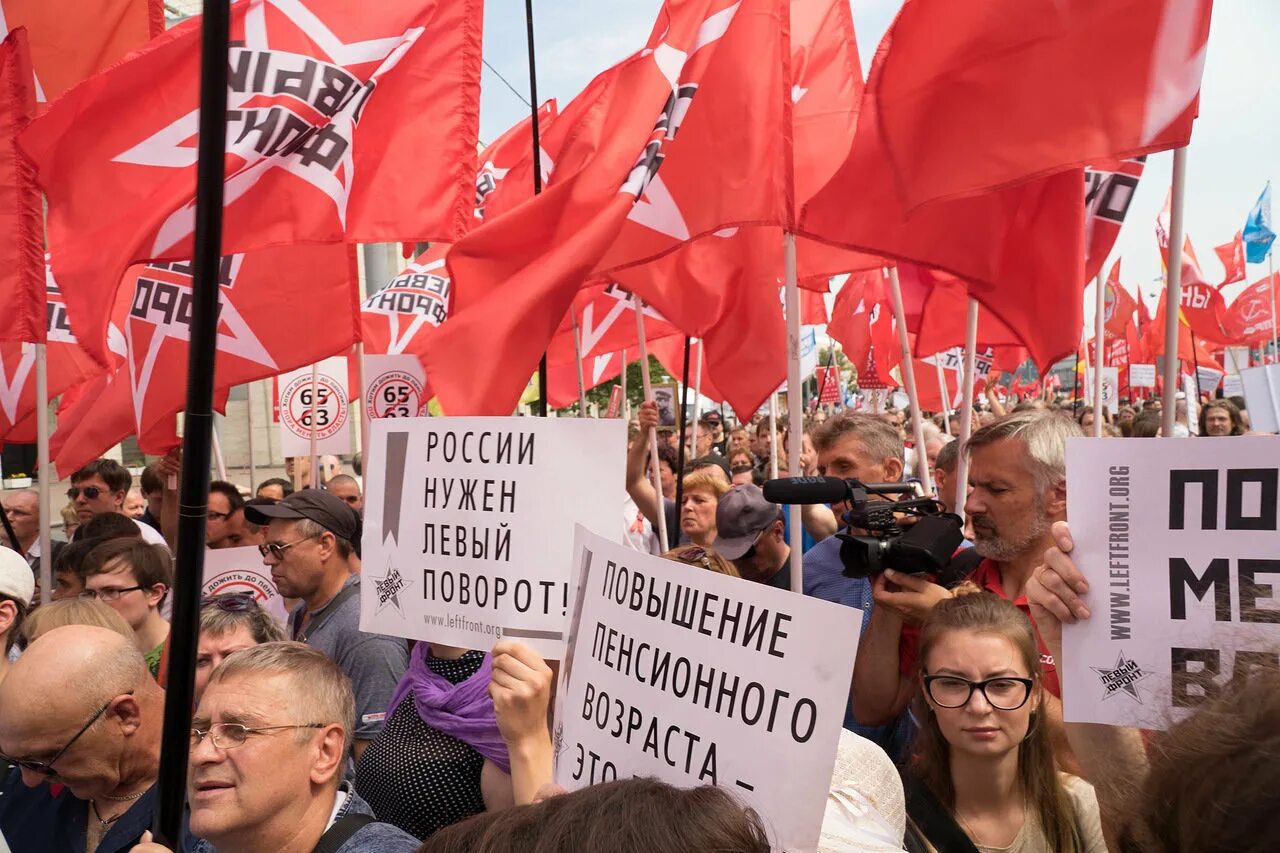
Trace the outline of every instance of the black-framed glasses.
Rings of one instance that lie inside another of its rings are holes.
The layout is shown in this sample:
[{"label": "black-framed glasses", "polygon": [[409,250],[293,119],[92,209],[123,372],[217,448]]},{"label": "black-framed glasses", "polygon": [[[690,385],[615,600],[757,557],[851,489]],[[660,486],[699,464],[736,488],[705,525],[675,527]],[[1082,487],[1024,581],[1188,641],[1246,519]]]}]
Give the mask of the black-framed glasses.
[{"label": "black-framed glasses", "polygon": [[214,607],[225,612],[243,612],[258,609],[259,605],[255,594],[250,591],[242,591],[201,597],[200,605],[201,609],[208,607]]},{"label": "black-framed glasses", "polygon": [[116,601],[124,594],[133,591],[145,590],[147,587],[139,586],[124,588],[109,588],[98,590],[87,589],[79,593],[79,598],[90,599],[97,599],[107,602]]},{"label": "black-framed glasses", "polygon": [[[23,759],[17,759],[5,756],[0,757],[9,762],[25,770],[43,775],[49,775],[53,772],[51,766],[66,753],[111,706],[111,702],[108,702],[99,709],[70,740],[47,761],[40,762]],[[133,695],[133,690],[121,695]]]},{"label": "black-framed glasses", "polygon": [[975,691],[981,692],[988,703],[997,710],[1010,711],[1020,709],[1028,700],[1035,682],[1030,678],[1004,676],[976,682],[957,676],[943,675],[925,675],[923,679],[925,690],[934,703],[943,708],[955,709],[967,705]]},{"label": "black-framed glasses", "polygon": [[260,553],[264,558],[269,555],[278,560],[282,560],[285,551],[294,546],[310,539],[319,538],[314,536],[310,536],[291,542],[282,544],[274,543],[264,543],[257,546]]},{"label": "black-framed glasses", "polygon": [[216,723],[203,730],[193,726],[190,733],[190,748],[195,749],[207,735],[215,748],[226,750],[233,749],[244,745],[249,736],[287,729],[316,729],[323,728],[328,724],[312,723],[254,727],[231,723]]},{"label": "black-framed glasses", "polygon": [[95,486],[75,487],[73,486],[67,490],[66,496],[69,500],[74,501],[83,493],[88,500],[96,500],[105,490]]}]

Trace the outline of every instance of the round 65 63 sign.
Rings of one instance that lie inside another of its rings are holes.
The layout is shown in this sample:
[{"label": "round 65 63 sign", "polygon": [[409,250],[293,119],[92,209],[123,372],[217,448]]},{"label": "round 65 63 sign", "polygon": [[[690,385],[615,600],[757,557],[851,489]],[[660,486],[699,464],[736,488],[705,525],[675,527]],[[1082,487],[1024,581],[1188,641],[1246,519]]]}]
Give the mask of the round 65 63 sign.
[{"label": "round 65 63 sign", "polygon": [[[320,373],[317,379],[315,393],[315,433],[318,441],[335,435],[345,427],[348,415],[348,407],[344,390],[329,376]],[[281,391],[281,421],[290,432],[310,439],[313,393],[310,373],[293,378]]]},{"label": "round 65 63 sign", "polygon": [[366,410],[371,418],[412,417],[425,416],[427,402],[424,398],[423,385],[419,378],[403,370],[392,370],[377,376],[370,385],[365,398]]}]

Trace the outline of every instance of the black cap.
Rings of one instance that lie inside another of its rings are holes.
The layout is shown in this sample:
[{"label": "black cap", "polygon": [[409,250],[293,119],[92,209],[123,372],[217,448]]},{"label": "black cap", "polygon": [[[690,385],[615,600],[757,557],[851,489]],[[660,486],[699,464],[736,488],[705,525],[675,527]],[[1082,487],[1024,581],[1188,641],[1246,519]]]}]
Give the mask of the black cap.
[{"label": "black cap", "polygon": [[720,423],[722,419],[720,412],[716,410],[708,410],[702,414],[699,420],[700,423],[713,424]]},{"label": "black cap", "polygon": [[714,452],[695,459],[689,465],[690,471],[713,466],[718,467],[723,470],[727,477],[731,477],[731,468],[726,458]]},{"label": "black cap", "polygon": [[260,525],[268,524],[271,519],[308,519],[320,525],[338,537],[358,546],[361,532],[361,522],[357,513],[341,499],[327,491],[318,489],[302,489],[272,505],[245,505],[244,512],[246,519],[252,523]]}]

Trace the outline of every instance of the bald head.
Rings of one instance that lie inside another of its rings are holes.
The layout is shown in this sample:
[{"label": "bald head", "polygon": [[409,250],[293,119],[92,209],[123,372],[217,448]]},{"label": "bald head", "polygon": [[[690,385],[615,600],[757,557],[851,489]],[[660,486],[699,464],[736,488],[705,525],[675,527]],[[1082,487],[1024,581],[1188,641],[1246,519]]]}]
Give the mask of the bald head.
[{"label": "bald head", "polygon": [[133,642],[114,631],[91,625],[70,625],[51,630],[39,637],[16,662],[0,686],[0,732],[7,728],[11,717],[19,719],[28,708],[44,713],[65,711],[77,716],[86,711],[90,713],[115,696],[132,691],[146,690],[150,678],[144,658]]}]

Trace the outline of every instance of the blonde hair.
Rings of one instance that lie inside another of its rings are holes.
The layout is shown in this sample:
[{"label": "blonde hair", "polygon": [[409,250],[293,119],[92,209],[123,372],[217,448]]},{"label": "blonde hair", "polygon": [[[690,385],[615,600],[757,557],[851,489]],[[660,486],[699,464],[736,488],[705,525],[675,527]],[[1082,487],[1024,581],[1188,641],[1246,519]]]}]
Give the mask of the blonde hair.
[{"label": "blonde hair", "polygon": [[98,600],[75,597],[51,602],[38,607],[29,614],[22,627],[22,636],[28,644],[35,641],[38,637],[54,629],[70,625],[87,625],[101,627],[115,632],[133,643],[135,639],[134,631],[128,623],[115,609]]},{"label": "blonde hair", "polygon": [[[206,691],[214,685],[238,677],[254,675],[282,675],[290,680],[289,694],[299,723],[340,724],[344,734],[344,752],[350,747],[355,725],[355,702],[351,682],[338,666],[325,654],[303,643],[287,641],[265,643],[232,653],[211,674]],[[307,736],[308,730],[300,728],[301,737]]]},{"label": "blonde hair", "polygon": [[685,494],[695,490],[710,492],[718,500],[728,491],[729,487],[727,483],[714,474],[708,469],[700,469],[687,474],[682,481],[682,487]]}]

